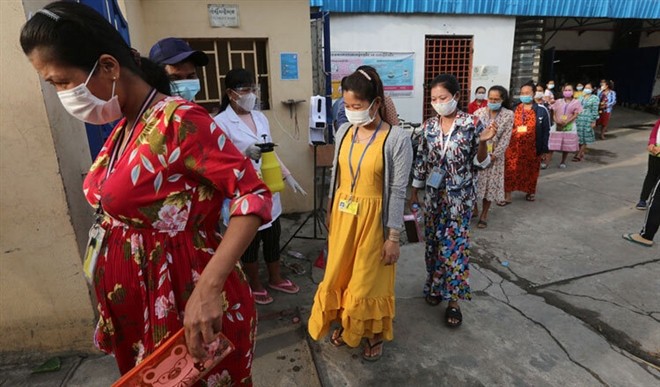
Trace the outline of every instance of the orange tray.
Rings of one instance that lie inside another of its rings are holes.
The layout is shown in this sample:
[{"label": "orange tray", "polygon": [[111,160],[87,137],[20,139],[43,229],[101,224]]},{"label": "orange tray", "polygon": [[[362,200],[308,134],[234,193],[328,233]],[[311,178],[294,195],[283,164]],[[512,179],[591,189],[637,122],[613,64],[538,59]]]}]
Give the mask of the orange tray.
[{"label": "orange tray", "polygon": [[234,346],[221,332],[211,345],[205,345],[208,355],[205,361],[196,364],[188,351],[185,341],[184,329],[182,328],[174,335],[159,347],[149,356],[114,383],[111,387],[185,387],[192,386],[223,359],[234,350]]}]

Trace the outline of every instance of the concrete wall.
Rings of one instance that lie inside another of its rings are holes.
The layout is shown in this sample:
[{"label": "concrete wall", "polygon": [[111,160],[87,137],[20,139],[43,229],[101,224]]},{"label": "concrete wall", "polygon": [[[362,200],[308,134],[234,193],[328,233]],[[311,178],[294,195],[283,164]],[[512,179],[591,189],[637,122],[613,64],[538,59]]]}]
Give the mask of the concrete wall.
[{"label": "concrete wall", "polygon": [[510,83],[513,43],[515,28],[515,17],[424,15],[355,15],[333,14],[331,18],[331,47],[333,51],[372,51],[415,52],[414,87],[413,97],[393,98],[400,116],[408,121],[419,122],[423,120],[422,116],[424,69],[425,35],[465,35],[473,36],[474,51],[473,66],[485,65],[498,67],[498,75],[485,80],[472,80],[471,97],[479,84],[488,87],[497,84],[507,87]]},{"label": "concrete wall", "polygon": [[[308,0],[269,1],[265,0],[240,0],[229,2],[239,6],[240,28],[210,28],[207,8],[208,0],[173,1],[169,0],[131,0],[120,2],[129,23],[132,45],[145,55],[156,41],[171,36],[186,38],[268,38],[271,109],[263,112],[268,117],[273,138],[278,145],[277,153],[296,178],[310,195],[303,199],[288,189],[282,194],[284,212],[306,211],[312,209],[313,175],[313,162],[312,151],[308,144],[309,99],[312,92],[312,67],[310,29],[310,9]],[[297,52],[299,56],[299,81],[280,81],[280,52]],[[280,102],[289,99],[308,101],[298,106],[299,138],[294,134],[294,122],[289,115],[289,108]]]},{"label": "concrete wall", "polygon": [[[586,51],[610,50],[614,33],[611,31],[589,31],[585,32],[580,35],[578,31],[559,31],[547,42],[546,49],[553,47],[557,50]],[[553,33],[551,32],[546,32],[546,39],[549,39]]]},{"label": "concrete wall", "polygon": [[[84,129],[57,110],[50,107],[54,93],[41,83],[37,74],[23,54],[19,45],[20,29],[26,19],[26,9],[20,0],[0,1],[0,29],[2,36],[0,43],[1,82],[0,97],[4,102],[0,107],[1,124],[0,137],[0,252],[0,347],[2,354],[0,361],[4,362],[45,352],[80,351],[90,350],[94,316],[88,288],[81,273],[81,259],[64,182],[78,174],[77,190],[80,190],[80,161],[85,152],[80,146],[80,139],[84,137]],[[74,172],[63,170],[58,160],[67,162]],[[31,8],[36,2],[26,2]]]},{"label": "concrete wall", "polygon": [[660,32],[656,32],[652,33],[648,36],[646,32],[641,33],[640,42],[640,47],[651,47],[660,46]]}]

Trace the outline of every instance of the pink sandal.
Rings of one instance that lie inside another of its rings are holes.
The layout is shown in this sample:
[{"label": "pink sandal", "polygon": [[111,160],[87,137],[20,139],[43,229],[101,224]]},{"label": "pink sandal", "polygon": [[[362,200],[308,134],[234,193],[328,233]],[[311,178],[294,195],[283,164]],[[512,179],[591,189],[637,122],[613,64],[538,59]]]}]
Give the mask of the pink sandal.
[{"label": "pink sandal", "polygon": [[252,292],[254,296],[255,303],[262,305],[267,305],[273,302],[274,300],[269,294],[267,290],[264,289],[263,291],[254,291]]},{"label": "pink sandal", "polygon": [[269,283],[268,285],[271,289],[280,291],[285,293],[292,294],[296,294],[300,291],[299,287],[289,280],[286,280],[276,285],[274,285]]}]

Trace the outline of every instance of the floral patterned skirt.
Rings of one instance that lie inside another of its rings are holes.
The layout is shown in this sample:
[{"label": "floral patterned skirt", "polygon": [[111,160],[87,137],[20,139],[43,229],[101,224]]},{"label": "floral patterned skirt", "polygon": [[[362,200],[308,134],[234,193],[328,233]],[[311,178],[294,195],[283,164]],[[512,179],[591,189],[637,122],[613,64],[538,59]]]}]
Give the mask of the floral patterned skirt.
[{"label": "floral patterned skirt", "polygon": [[[183,231],[170,234],[148,229],[108,226],[105,245],[95,270],[95,288],[100,316],[95,335],[95,344],[103,351],[114,354],[121,373],[126,373],[182,327],[184,309],[198,279],[214,252],[220,240],[220,235],[213,231]],[[219,303],[223,303],[222,331],[237,349],[206,375],[207,386],[226,385],[251,386],[251,366],[257,325],[255,303],[248,283],[240,267],[236,267],[228,278]]]},{"label": "floral patterned skirt", "polygon": [[[435,210],[427,212],[425,217],[426,227],[425,235],[426,241],[425,259],[426,263],[427,276],[423,291],[425,296],[440,297],[444,300],[453,301],[472,298],[469,282],[469,251],[470,243],[469,234],[472,211],[471,206],[467,208],[464,214],[457,216],[450,216],[450,211],[447,205],[440,203]],[[431,208],[427,200],[427,209]]]}]

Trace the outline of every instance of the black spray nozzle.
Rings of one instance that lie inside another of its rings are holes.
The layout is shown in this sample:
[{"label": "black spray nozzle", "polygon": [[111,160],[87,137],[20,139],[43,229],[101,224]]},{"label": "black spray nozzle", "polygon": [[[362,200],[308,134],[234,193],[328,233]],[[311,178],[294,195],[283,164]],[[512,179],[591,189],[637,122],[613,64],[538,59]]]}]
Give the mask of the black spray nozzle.
[{"label": "black spray nozzle", "polygon": [[256,146],[260,148],[262,152],[270,152],[274,151],[275,144],[271,142],[267,142],[267,135],[263,134],[262,137],[264,141],[263,143],[259,144],[260,143],[255,144]]}]

